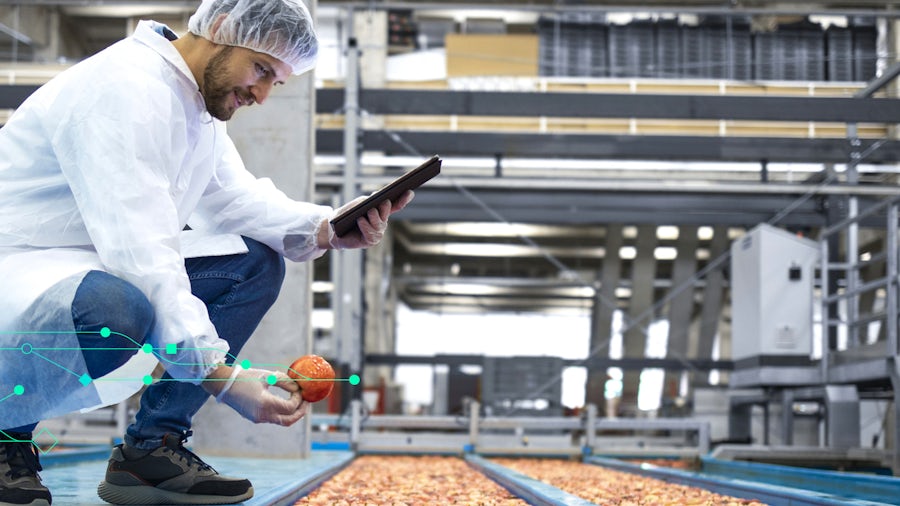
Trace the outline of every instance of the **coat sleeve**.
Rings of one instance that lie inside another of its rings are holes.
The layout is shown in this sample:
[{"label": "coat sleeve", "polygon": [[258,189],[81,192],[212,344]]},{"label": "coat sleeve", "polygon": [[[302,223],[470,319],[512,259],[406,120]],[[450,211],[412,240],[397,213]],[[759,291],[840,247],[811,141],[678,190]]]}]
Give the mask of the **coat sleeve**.
[{"label": "coat sleeve", "polygon": [[[318,247],[316,241],[316,233],[321,223],[334,213],[331,207],[293,200],[277,188],[269,178],[257,178],[247,171],[232,141],[225,131],[224,124],[217,121],[216,146],[216,166],[214,175],[201,200],[198,209],[190,219],[190,225],[212,233],[235,233],[250,237],[267,245],[292,261],[303,261],[318,258],[326,251]],[[297,170],[308,170],[302,167]]]},{"label": "coat sleeve", "polygon": [[181,163],[189,148],[182,105],[164,84],[131,83],[135,86],[114,85],[82,92],[77,96],[59,96],[51,105],[47,128],[62,171],[67,179],[94,247],[107,271],[130,282],[143,291],[155,309],[155,323],[149,339],[156,355],[173,378],[198,383],[225,355],[229,346],[218,335],[208,316],[205,304],[193,295],[180,250],[179,235],[182,228],[173,194],[179,182]]}]

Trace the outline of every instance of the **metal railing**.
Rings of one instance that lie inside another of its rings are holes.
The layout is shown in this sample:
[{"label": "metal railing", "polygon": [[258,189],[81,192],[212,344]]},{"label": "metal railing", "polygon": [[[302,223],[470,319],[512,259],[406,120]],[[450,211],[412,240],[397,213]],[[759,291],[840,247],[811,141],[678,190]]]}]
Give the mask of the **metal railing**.
[{"label": "metal railing", "polygon": [[[896,357],[900,354],[898,347],[898,264],[897,239],[900,198],[891,198],[882,201],[848,217],[821,231],[820,239],[821,257],[820,281],[821,285],[822,361],[822,377],[827,383],[830,368],[833,364],[832,349],[829,337],[838,334],[842,328],[847,334],[847,349],[858,348],[864,345],[861,336],[862,329],[870,323],[879,322],[884,326],[888,353]],[[883,252],[876,254],[865,260],[861,261],[856,228],[861,220],[869,218],[883,211],[886,218],[884,233],[885,246]],[[880,311],[863,311],[860,307],[860,299],[864,294],[884,290],[884,308]],[[832,259],[829,239],[843,233],[846,241],[844,251],[838,251],[836,256],[843,254],[844,259]],[[861,278],[860,271],[882,261],[885,265],[885,275],[865,280]],[[832,283],[832,272],[842,272],[843,286]],[[833,309],[842,302],[844,306],[843,315]]]}]

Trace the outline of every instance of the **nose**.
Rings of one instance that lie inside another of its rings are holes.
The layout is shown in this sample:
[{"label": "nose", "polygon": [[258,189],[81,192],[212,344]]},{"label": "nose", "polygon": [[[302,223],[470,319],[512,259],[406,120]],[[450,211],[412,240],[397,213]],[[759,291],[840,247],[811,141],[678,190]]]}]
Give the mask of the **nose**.
[{"label": "nose", "polygon": [[267,98],[272,88],[271,84],[260,83],[262,84],[256,84],[251,86],[249,90],[250,94],[255,102],[262,105]]}]

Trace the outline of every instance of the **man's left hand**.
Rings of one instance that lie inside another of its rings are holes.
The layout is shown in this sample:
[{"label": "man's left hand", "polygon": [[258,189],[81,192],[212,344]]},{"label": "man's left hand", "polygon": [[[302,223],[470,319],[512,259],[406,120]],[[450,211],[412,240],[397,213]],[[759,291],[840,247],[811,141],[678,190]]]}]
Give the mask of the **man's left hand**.
[{"label": "man's left hand", "polygon": [[[394,201],[385,201],[378,206],[369,210],[367,214],[357,219],[357,230],[353,230],[342,237],[338,238],[327,219],[322,223],[319,236],[319,244],[323,244],[323,233],[327,234],[326,244],[332,249],[350,249],[371,247],[379,243],[383,238],[390,215],[402,210],[413,198],[415,193],[411,190],[407,190],[401,197]],[[367,197],[363,196],[353,200],[335,211],[335,217],[345,210],[353,207]]]}]

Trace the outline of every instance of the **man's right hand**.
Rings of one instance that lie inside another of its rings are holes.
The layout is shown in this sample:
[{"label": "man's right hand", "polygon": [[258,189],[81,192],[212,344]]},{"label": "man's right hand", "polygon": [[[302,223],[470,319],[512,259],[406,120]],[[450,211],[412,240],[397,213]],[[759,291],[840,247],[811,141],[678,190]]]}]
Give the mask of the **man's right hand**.
[{"label": "man's right hand", "polygon": [[[220,366],[213,371],[202,384],[205,390],[216,397],[217,401],[227,404],[245,418],[255,423],[272,423],[284,426],[290,426],[305,416],[310,404],[301,398],[300,389],[296,382],[282,372],[257,369],[243,369],[238,366],[234,366],[237,370],[229,366]],[[290,393],[287,399],[278,396],[269,391],[270,381],[276,386]],[[234,373],[234,381],[229,379]]]}]

